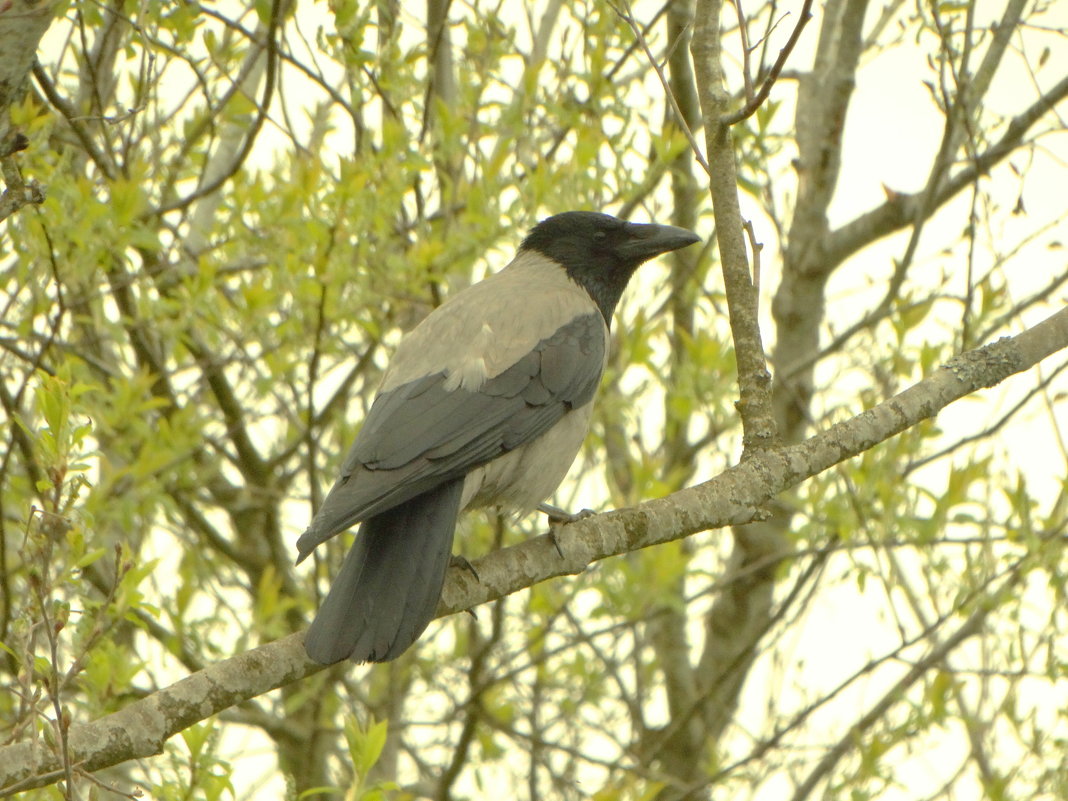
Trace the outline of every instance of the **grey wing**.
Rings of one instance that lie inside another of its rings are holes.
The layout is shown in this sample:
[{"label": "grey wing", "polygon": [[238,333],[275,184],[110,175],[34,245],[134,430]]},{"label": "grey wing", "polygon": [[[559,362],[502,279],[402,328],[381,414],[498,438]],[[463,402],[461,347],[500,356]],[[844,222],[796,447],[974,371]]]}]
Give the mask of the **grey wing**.
[{"label": "grey wing", "polygon": [[438,372],[396,387],[376,399],[334,485],[311,524],[298,541],[301,560],[320,543],[366,519],[460,476],[545,433],[570,410],[582,407],[592,399],[602,374],[606,344],[602,316],[597,312],[579,316],[542,341],[510,367],[475,389],[446,389],[446,374]]}]

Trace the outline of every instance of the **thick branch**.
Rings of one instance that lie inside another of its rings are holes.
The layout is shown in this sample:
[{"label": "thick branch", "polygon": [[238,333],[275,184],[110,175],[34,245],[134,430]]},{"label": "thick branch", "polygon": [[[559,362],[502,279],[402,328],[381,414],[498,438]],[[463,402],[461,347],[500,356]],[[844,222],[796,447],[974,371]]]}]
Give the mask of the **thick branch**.
[{"label": "thick branch", "polygon": [[[730,99],[724,78],[722,29],[720,24],[721,0],[698,0],[691,49],[704,124],[709,171],[709,184],[737,367],[740,399],[737,404],[743,426],[743,463],[782,443],[773,411],[771,381],[759,327],[759,293],[747,259],[745,229],[740,208],[735,148],[728,114]],[[705,721],[704,739],[715,742],[733,711],[751,659],[738,660],[739,653],[753,653],[753,644],[769,618],[774,585],[774,571],[747,572],[751,564],[790,550],[781,528],[757,525],[734,528],[734,545],[726,575],[748,574],[752,580],[731,583],[729,591],[718,596],[706,619],[705,647],[696,671],[702,697],[700,718]],[[715,694],[704,692],[711,685],[721,689]],[[663,794],[664,799],[679,797],[670,792]]]},{"label": "thick branch", "polygon": [[[1068,346],[1068,309],[1063,309],[1029,330],[956,357],[937,372],[886,401],[799,444],[761,452],[707,482],[633,508],[603,514],[559,529],[555,538],[563,557],[547,535],[490,553],[474,564],[479,580],[464,568],[451,571],[438,614],[451,614],[515,592],[555,576],[582,573],[595,561],[715,528],[740,524],[762,517],[762,506],[776,495],[933,416],[950,403],[1032,367],[1049,355]],[[167,739],[191,725],[246,700],[319,672],[323,668],[307,659],[298,633],[213,665],[95,722],[72,725],[69,737],[72,761],[80,770],[93,771],[131,759],[160,754]],[[42,740],[0,748],[0,796],[53,783],[61,777],[59,757]]]},{"label": "thick branch", "polygon": [[54,18],[54,4],[37,2],[30,0],[15,0],[0,5],[0,141],[7,138],[7,109],[20,93],[33,63],[38,44]]},{"label": "thick branch", "polygon": [[7,218],[25,205],[43,203],[45,191],[35,180],[24,181],[13,153],[29,145],[24,136],[10,127],[9,107],[22,93],[40,41],[53,19],[54,12],[53,3],[38,3],[25,0],[14,0],[0,5],[0,165],[6,190],[0,196],[0,220]]}]

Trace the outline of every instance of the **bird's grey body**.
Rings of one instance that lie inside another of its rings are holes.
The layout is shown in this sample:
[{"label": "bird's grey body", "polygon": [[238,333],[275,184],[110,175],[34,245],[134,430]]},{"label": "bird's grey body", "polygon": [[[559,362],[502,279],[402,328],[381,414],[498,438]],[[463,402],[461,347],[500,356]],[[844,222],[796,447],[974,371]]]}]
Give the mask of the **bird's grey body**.
[{"label": "bird's grey body", "polygon": [[[594,314],[588,294],[562,270],[533,253],[521,252],[508,266],[450,299],[420,324],[401,342],[383,379],[380,394],[440,369],[445,374],[443,389],[475,392],[531,352],[531,344],[548,339],[577,317]],[[531,509],[554,492],[568,470],[585,437],[592,410],[592,395],[590,401],[566,414],[560,424],[542,436],[466,474],[460,508],[502,505],[516,509]],[[562,352],[575,363],[566,366],[567,373],[595,368],[598,381],[609,355],[605,346],[598,364],[597,354],[584,354],[574,348]],[[608,328],[601,315],[595,315],[603,344],[608,342]],[[525,315],[531,296],[538,297],[539,315]],[[459,351],[456,343],[467,343]]]},{"label": "bird's grey body", "polygon": [[[343,659],[379,661],[395,658],[417,638],[434,614],[448,564],[457,514],[465,507],[496,506],[510,511],[531,509],[552,494],[568,470],[586,435],[595,394],[608,354],[608,320],[631,271],[652,255],[697,241],[692,234],[665,226],[639,226],[592,213],[567,213],[540,224],[507,267],[452,297],[409,333],[398,346],[367,419],[342,468],[341,475],[298,544],[301,559],[323,541],[362,521],[360,533],[305,639],[305,647],[314,660],[328,664]],[[618,268],[615,255],[589,279],[582,257],[586,237],[595,258],[602,228],[632,248],[631,239],[644,247]],[[595,283],[612,266],[620,271],[606,287]],[[538,235],[555,234],[545,245],[536,241]],[[663,240],[649,241],[657,231]]]}]

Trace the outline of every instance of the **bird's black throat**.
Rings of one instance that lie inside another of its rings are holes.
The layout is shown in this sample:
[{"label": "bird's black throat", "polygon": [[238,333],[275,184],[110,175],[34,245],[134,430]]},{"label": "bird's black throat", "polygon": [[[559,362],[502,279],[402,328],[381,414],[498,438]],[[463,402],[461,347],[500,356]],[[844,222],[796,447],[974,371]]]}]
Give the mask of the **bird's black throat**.
[{"label": "bird's black throat", "polygon": [[588,258],[584,260],[570,263],[554,259],[563,266],[571,279],[585,289],[600,311],[606,324],[610,329],[612,316],[627,285],[641,263],[625,264],[608,264],[592,262]]}]

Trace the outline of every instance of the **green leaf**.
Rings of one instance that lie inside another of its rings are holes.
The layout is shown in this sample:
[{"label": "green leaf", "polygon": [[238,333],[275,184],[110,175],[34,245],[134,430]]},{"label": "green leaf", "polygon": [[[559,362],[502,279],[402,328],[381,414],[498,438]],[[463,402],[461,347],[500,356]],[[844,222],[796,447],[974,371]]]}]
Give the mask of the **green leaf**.
[{"label": "green leaf", "polygon": [[94,563],[108,553],[109,549],[101,547],[88,552],[75,562],[74,566],[80,569]]},{"label": "green leaf", "polygon": [[349,753],[357,776],[362,779],[367,777],[373,767],[377,762],[385,745],[388,731],[388,721],[373,722],[373,718],[367,727],[361,726],[353,717],[346,721],[344,730],[349,749]]}]

